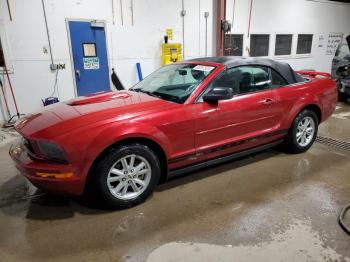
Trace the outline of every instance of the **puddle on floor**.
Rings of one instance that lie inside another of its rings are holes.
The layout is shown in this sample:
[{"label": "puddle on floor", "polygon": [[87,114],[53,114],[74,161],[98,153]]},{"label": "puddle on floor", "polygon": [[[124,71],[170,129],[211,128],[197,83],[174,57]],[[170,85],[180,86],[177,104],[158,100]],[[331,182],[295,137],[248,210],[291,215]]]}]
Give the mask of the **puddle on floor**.
[{"label": "puddle on floor", "polygon": [[275,234],[271,236],[272,240],[255,245],[240,245],[236,246],[226,245],[217,245],[202,243],[188,243],[174,242],[163,245],[153,251],[148,257],[147,262],[161,262],[173,261],[190,262],[220,261],[224,262],[239,261],[259,261],[264,257],[271,261],[350,261],[350,257],[344,257],[328,246],[324,243],[319,233],[312,229],[310,221],[295,220],[288,229],[283,232]]}]

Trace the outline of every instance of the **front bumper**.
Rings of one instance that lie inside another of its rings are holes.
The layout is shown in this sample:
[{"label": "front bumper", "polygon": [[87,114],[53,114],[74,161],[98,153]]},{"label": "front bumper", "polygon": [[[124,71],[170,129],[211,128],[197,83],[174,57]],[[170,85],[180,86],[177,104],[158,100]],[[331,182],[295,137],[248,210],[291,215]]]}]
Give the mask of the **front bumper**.
[{"label": "front bumper", "polygon": [[[16,167],[21,173],[24,176],[34,185],[44,191],[61,194],[74,195],[81,195],[84,190],[84,181],[82,181],[80,177],[76,176],[71,165],[49,163],[32,159],[28,154],[26,147],[22,143],[18,143],[11,146],[9,153],[14,162]],[[42,177],[42,174],[57,174],[58,178],[51,176]],[[68,174],[72,172],[72,176],[67,177],[62,174]]]}]

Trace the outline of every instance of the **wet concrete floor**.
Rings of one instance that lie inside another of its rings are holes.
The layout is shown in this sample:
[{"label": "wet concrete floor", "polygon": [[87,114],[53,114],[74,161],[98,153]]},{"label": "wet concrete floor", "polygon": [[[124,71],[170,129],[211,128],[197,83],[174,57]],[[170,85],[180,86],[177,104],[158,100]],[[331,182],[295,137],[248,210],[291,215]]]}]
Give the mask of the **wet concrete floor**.
[{"label": "wet concrete floor", "polygon": [[[80,199],[72,199],[44,194],[28,184],[25,179],[17,173],[7,153],[12,135],[6,141],[6,136],[0,144],[0,261],[234,261],[255,261],[263,259],[270,261],[350,261],[350,236],[345,234],[339,226],[337,220],[341,208],[350,202],[350,152],[316,143],[307,153],[296,155],[286,154],[276,149],[266,151],[206,170],[194,173],[159,185],[153,195],[144,203],[134,208],[114,211],[97,208],[92,204]],[[340,103],[334,116],[320,127],[320,135],[339,139],[350,142],[350,106]],[[346,219],[350,224],[350,215]]]}]

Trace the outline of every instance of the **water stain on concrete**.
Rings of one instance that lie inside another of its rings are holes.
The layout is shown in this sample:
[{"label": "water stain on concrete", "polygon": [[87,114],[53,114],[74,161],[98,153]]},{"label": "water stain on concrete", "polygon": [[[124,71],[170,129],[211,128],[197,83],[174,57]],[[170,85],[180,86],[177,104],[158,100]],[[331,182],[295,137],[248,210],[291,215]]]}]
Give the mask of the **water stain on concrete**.
[{"label": "water stain on concrete", "polygon": [[302,261],[350,261],[350,257],[345,257],[324,243],[318,232],[312,229],[310,221],[292,220],[290,226],[284,232],[274,233],[271,237],[272,240],[252,245],[239,245],[235,246],[229,245],[218,245],[203,243],[188,243],[174,242],[163,245],[153,251],[147,258],[146,262],[169,262],[173,261],[182,262],[196,262],[217,261],[226,262],[239,261],[243,262],[254,261],[260,261],[265,258],[268,261],[275,262],[283,261],[287,262]]}]

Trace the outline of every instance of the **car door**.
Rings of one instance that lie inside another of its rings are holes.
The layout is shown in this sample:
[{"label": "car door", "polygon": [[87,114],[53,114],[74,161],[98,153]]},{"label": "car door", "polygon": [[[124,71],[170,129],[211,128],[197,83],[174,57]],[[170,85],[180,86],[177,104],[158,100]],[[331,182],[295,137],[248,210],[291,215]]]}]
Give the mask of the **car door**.
[{"label": "car door", "polygon": [[232,99],[219,101],[215,104],[206,103],[200,99],[198,100],[195,123],[195,143],[197,151],[199,155],[203,152],[210,152],[205,157],[211,157],[211,152],[218,155],[250,147],[266,142],[265,135],[273,138],[273,132],[277,130],[281,115],[281,111],[276,100],[277,98],[275,89],[271,87],[270,68],[259,66],[243,66],[226,70],[209,85],[206,92],[208,92],[215,87],[233,88],[235,95]]}]

